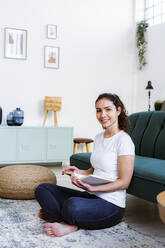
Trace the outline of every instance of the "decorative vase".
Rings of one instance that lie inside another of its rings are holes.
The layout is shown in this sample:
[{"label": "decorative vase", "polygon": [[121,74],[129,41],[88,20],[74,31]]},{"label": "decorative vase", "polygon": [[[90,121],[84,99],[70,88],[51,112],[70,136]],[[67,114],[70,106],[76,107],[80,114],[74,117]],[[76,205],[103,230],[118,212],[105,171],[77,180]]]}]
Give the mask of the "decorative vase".
[{"label": "decorative vase", "polygon": [[13,119],[14,125],[19,126],[23,124],[24,118],[24,112],[25,111],[21,110],[21,108],[16,108],[16,110],[14,110],[13,115]]},{"label": "decorative vase", "polygon": [[0,125],[2,122],[2,108],[0,106]]},{"label": "decorative vase", "polygon": [[7,125],[9,126],[13,126],[14,125],[13,116],[13,112],[9,112],[9,114],[7,116]]}]

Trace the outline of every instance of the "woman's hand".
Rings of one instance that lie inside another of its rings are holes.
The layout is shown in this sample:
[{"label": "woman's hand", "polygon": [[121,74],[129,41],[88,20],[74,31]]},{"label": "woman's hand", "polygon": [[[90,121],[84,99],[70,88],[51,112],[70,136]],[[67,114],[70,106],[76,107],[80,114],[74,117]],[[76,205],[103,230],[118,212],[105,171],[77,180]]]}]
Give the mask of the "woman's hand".
[{"label": "woman's hand", "polygon": [[78,187],[83,189],[89,192],[94,192],[96,187],[94,186],[92,186],[83,182],[79,179],[73,174],[71,176],[71,180],[72,184],[73,184]]},{"label": "woman's hand", "polygon": [[70,166],[62,171],[62,175],[67,174],[67,172],[71,173],[72,175],[74,173],[81,174],[81,169],[80,171],[77,167],[73,166]]},{"label": "woman's hand", "polygon": [[72,184],[73,184],[78,187],[83,189],[89,192],[94,192],[96,187],[90,185],[83,182],[79,179],[76,177],[74,173],[81,174],[88,174],[93,173],[93,168],[91,168],[87,170],[83,171],[85,170],[81,170],[74,166],[69,166],[69,167],[62,171],[62,175],[67,174],[69,171],[71,178],[71,180]]}]

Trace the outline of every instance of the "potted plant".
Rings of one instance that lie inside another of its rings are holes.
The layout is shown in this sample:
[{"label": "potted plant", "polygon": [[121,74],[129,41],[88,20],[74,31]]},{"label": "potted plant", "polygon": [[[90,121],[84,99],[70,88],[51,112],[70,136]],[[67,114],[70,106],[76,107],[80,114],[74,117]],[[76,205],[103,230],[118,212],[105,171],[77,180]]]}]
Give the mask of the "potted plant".
[{"label": "potted plant", "polygon": [[145,38],[145,33],[148,27],[148,22],[147,24],[146,20],[143,20],[137,23],[136,36],[136,45],[138,52],[138,58],[139,66],[139,70],[143,70],[142,69],[147,63],[146,58],[147,42]]},{"label": "potted plant", "polygon": [[161,110],[162,104],[163,106],[164,101],[158,100],[159,101],[155,101],[154,106],[155,110],[157,111]]}]

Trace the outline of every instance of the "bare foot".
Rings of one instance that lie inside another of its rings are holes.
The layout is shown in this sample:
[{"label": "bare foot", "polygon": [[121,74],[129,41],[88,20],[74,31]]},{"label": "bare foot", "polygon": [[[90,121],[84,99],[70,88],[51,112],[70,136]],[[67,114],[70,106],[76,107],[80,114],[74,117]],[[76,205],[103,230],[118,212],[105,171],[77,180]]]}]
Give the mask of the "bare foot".
[{"label": "bare foot", "polygon": [[50,221],[49,217],[44,213],[43,209],[40,209],[38,213],[38,217],[46,221]]},{"label": "bare foot", "polygon": [[63,236],[76,231],[78,230],[78,227],[75,225],[70,225],[63,222],[59,223],[55,222],[56,223],[48,223],[44,224],[45,230],[46,233],[50,236],[54,236],[58,237]]}]

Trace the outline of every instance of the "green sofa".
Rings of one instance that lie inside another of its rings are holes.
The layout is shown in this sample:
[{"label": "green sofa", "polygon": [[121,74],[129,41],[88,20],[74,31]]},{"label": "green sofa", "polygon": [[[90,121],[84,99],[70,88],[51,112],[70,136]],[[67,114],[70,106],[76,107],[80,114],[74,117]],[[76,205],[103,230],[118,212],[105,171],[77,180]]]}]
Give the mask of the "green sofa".
[{"label": "green sofa", "polygon": [[[132,114],[128,117],[131,123],[130,135],[135,145],[135,153],[136,151],[134,174],[127,192],[128,193],[141,198],[152,202],[156,202],[156,197],[158,193],[165,190],[165,111],[151,111],[149,112],[140,112]],[[80,169],[87,169],[91,167],[90,160],[91,153],[79,153],[77,154],[73,154],[70,158],[70,163],[72,166],[76,166]]]}]

